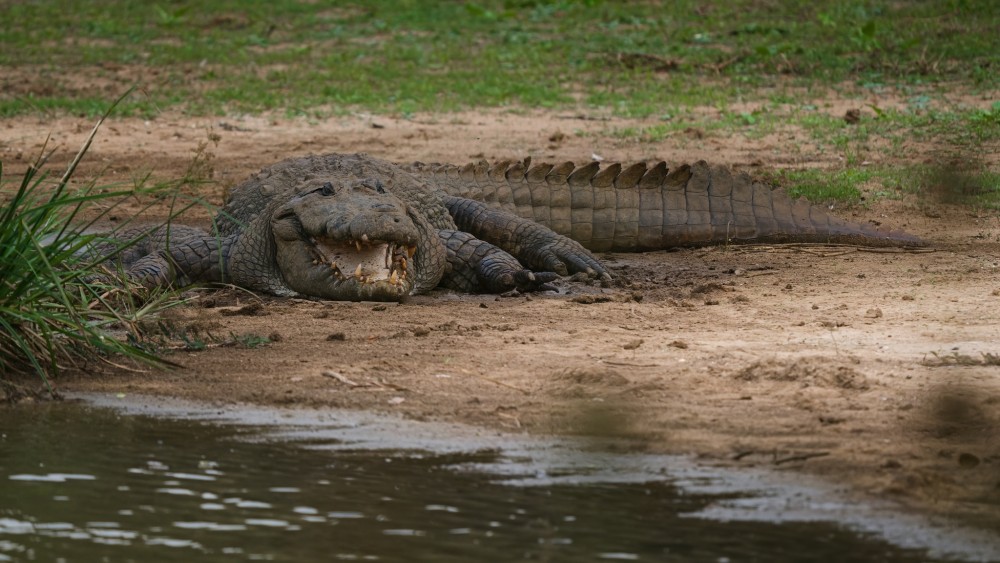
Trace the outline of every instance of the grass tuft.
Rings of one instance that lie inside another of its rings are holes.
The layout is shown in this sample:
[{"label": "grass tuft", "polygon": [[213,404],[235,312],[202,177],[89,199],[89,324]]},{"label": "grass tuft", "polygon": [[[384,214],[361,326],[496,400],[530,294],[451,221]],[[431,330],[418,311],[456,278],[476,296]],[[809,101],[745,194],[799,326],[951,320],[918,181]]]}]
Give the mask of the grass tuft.
[{"label": "grass tuft", "polygon": [[[69,366],[83,368],[95,361],[110,363],[116,356],[151,365],[170,364],[146,349],[137,327],[140,320],[180,303],[175,293],[166,291],[149,292],[130,285],[121,274],[107,270],[103,259],[90,250],[98,246],[112,249],[112,256],[134,244],[134,240],[114,238],[115,233],[93,234],[88,231],[127,197],[142,195],[143,187],[124,190],[109,189],[89,183],[78,189],[70,189],[70,180],[107,114],[105,113],[61,178],[53,184],[44,169],[49,156],[43,151],[23,175],[11,194],[3,182],[3,165],[0,161],[0,196],[8,195],[0,210],[0,382],[12,386],[3,376],[35,373],[52,394],[49,378]],[[89,212],[98,206],[101,211]]]}]

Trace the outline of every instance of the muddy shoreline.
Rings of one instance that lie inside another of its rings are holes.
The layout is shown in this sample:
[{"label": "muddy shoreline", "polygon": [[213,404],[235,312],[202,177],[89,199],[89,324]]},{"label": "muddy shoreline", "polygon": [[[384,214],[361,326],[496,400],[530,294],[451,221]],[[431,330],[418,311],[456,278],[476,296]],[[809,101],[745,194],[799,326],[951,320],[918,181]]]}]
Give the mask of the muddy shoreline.
[{"label": "muddy shoreline", "polygon": [[[116,370],[99,365],[54,381],[59,391],[162,395],[210,402],[361,409],[533,434],[588,434],[628,438],[629,450],[691,454],[726,467],[762,467],[813,474],[863,494],[1000,530],[1000,367],[989,363],[1000,341],[1000,220],[996,213],[953,206],[910,195],[900,199],[870,198],[866,207],[835,210],[847,219],[887,223],[927,239],[933,252],[876,252],[850,247],[741,246],[602,256],[618,280],[610,289],[561,281],[559,293],[510,297],[457,295],[446,292],[412,298],[403,304],[329,303],[260,297],[230,290],[193,292],[192,303],[167,315],[170,325],[206,340],[203,352],[175,351],[168,358],[184,367],[170,372]],[[601,136],[620,124],[555,115],[497,113],[399,120],[370,116],[352,116],[315,123],[271,118],[208,119],[167,116],[152,122],[130,119],[108,121],[78,176],[99,175],[103,181],[128,181],[149,172],[166,179],[192,172],[205,181],[184,188],[190,195],[221,203],[224,191],[262,165],[311,152],[367,152],[389,160],[461,163],[473,159],[587,160],[595,154],[609,161],[669,156],[672,163],[708,158],[751,171],[784,165],[837,167],[836,156],[806,149],[790,158],[779,139],[680,138],[650,144]],[[4,163],[9,178],[35,154],[50,131],[66,150],[54,156],[53,166],[66,162],[91,127],[83,118],[5,120]],[[275,342],[258,348],[224,345],[227,335],[273,335]],[[209,212],[196,209],[190,221],[204,221]],[[556,136],[556,132],[580,130],[589,134]]]}]

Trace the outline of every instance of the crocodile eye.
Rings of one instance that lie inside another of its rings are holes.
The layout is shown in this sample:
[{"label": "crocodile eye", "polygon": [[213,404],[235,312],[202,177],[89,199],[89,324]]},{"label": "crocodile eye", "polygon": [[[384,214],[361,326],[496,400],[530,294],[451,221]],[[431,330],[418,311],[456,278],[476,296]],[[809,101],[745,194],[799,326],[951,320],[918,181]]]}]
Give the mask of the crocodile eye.
[{"label": "crocodile eye", "polygon": [[375,188],[377,192],[378,193],[382,194],[386,194],[387,192],[384,187],[384,186],[380,180],[376,179],[375,182]]},{"label": "crocodile eye", "polygon": [[333,186],[331,182],[327,182],[322,186],[320,190],[321,194],[325,196],[329,196],[333,195],[335,191]]}]

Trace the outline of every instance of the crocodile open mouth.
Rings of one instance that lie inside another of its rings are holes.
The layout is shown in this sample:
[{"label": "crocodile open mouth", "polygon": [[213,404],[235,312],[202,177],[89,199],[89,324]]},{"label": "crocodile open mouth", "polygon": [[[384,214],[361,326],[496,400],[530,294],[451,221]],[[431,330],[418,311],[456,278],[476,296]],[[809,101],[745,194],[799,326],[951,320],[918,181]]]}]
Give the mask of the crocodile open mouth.
[{"label": "crocodile open mouth", "polygon": [[336,279],[341,280],[354,279],[361,283],[387,282],[391,285],[405,285],[408,280],[408,265],[416,250],[416,246],[384,241],[372,241],[364,234],[360,240],[337,240],[311,238],[311,242],[316,254],[312,264],[331,268]]}]

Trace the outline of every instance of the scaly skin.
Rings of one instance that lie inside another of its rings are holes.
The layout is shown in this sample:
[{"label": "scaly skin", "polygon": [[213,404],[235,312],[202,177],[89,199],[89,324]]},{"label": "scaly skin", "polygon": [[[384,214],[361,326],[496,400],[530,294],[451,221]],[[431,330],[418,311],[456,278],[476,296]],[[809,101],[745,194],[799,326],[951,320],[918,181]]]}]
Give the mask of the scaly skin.
[{"label": "scaly skin", "polygon": [[[853,243],[869,246],[922,246],[920,239],[900,231],[883,231],[868,225],[848,222],[831,215],[824,207],[811,205],[806,199],[791,200],[784,190],[770,188],[744,173],[735,175],[725,166],[711,166],[703,161],[669,170],[663,161],[649,168],[643,162],[624,168],[618,163],[601,166],[595,163],[577,167],[571,163],[530,165],[530,161],[489,165],[486,161],[461,167],[413,165],[414,170],[451,195],[483,203],[490,208],[504,210],[537,223],[574,240],[593,251],[632,251],[739,241],[786,242]],[[471,203],[447,203],[462,230],[473,230],[479,205]]]},{"label": "scaly skin", "polygon": [[530,161],[509,163],[403,167],[363,155],[328,155],[286,160],[261,171],[237,187],[217,217],[213,234],[182,226],[159,229],[123,257],[131,277],[148,286],[226,283],[279,295],[345,300],[396,300],[440,286],[468,292],[547,289],[556,276],[580,272],[609,281],[610,274],[589,250],[642,250],[746,240],[781,242],[848,242],[869,245],[920,245],[920,240],[902,232],[882,232],[870,226],[846,222],[801,199],[794,202],[785,194],[721,167],[700,162],[668,170],[665,164],[607,165],[530,165]]}]

